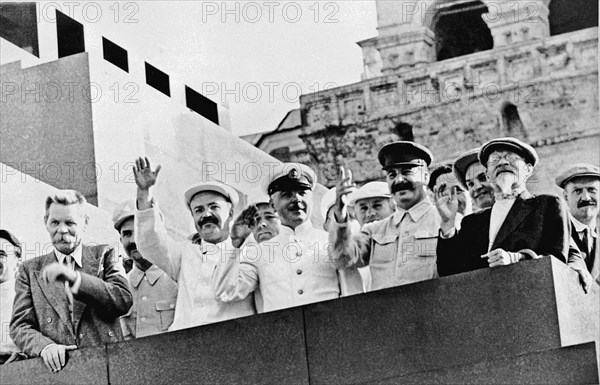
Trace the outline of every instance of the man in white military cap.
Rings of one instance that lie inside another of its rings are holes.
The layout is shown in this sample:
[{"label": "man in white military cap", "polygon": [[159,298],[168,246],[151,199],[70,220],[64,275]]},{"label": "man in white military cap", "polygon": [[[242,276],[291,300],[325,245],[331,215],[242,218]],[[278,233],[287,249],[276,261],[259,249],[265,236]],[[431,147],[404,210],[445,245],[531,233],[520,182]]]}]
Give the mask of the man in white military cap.
[{"label": "man in white military cap", "polygon": [[396,206],[391,194],[390,194],[388,185],[384,182],[375,181],[367,183],[361,187],[355,192],[349,195],[349,200],[348,205],[354,208],[354,214],[361,227],[365,224],[385,219],[393,214],[396,210]]},{"label": "man in white military cap", "polygon": [[[273,173],[268,180],[266,190],[271,202],[281,221],[280,233],[273,238],[256,246],[241,249],[239,262],[235,257],[230,257],[229,264],[219,266],[215,273],[215,297],[225,303],[243,300],[257,288],[261,291],[263,302],[263,308],[265,312],[337,298],[346,291],[347,282],[343,272],[338,272],[334,261],[330,259],[327,233],[313,227],[310,218],[313,207],[313,191],[316,181],[316,174],[306,165],[294,163],[284,163],[274,168]],[[362,283],[356,269],[350,272],[357,278],[356,285],[354,293],[362,293]]]},{"label": "man in white military cap", "polygon": [[237,192],[231,186],[218,182],[206,182],[193,186],[184,193],[185,201],[190,211],[197,231],[202,241],[200,245],[189,243],[178,243],[169,238],[157,203],[151,194],[151,188],[155,185],[160,168],[152,169],[148,158],[138,158],[134,170],[134,175],[137,186],[137,210],[135,216],[135,237],[138,248],[145,258],[158,266],[178,283],[178,295],[174,320],[169,330],[177,330],[254,314],[255,310],[252,296],[235,303],[223,303],[215,300],[211,281],[213,272],[221,260],[226,260],[225,254],[234,252],[230,235],[230,223],[233,219],[233,210],[239,199]]},{"label": "man in white military cap", "polygon": [[600,279],[600,251],[598,245],[598,221],[600,194],[600,167],[587,163],[579,163],[568,167],[556,177],[555,181],[558,186],[563,189],[563,196],[568,205],[571,223],[571,238],[581,252],[586,267],[593,279]]},{"label": "man in white military cap", "polygon": [[121,242],[126,254],[134,261],[131,271],[127,275],[129,283],[129,287],[133,297],[133,305],[128,313],[120,318],[124,339],[131,339],[166,332],[172,323],[174,318],[177,295],[177,283],[157,266],[145,259],[137,249],[134,236],[134,217],[136,209],[136,201],[126,201],[119,205],[113,213],[113,221],[115,230],[119,233]]},{"label": "man in white military cap", "polygon": [[369,266],[372,279],[372,291],[430,279],[437,277],[435,252],[439,227],[439,217],[434,206],[428,198],[426,192],[429,175],[427,167],[432,161],[431,152],[425,147],[417,143],[406,141],[398,141],[389,144],[380,149],[378,157],[387,177],[388,188],[397,206],[396,212],[385,219],[366,224],[362,228],[360,233],[353,236],[348,228],[348,197],[354,185],[351,172],[340,168],[340,180],[336,188],[337,194],[334,231],[330,231],[330,240],[334,247],[334,258],[339,260],[341,266]]},{"label": "man in white military cap", "polygon": [[477,209],[481,210],[492,206],[494,202],[494,191],[493,187],[487,178],[485,167],[479,161],[478,156],[480,149],[476,148],[468,151],[462,154],[454,161],[453,168],[453,172],[457,180],[462,186],[468,190],[473,202]]},{"label": "man in white military cap", "polygon": [[437,247],[438,271],[441,276],[459,273],[484,268],[511,264],[526,259],[533,259],[545,256],[552,256],[566,263],[569,249],[569,227],[566,207],[558,197],[547,195],[534,196],[527,191],[526,182],[532,174],[538,161],[538,155],[533,147],[515,138],[508,137],[491,140],[482,146],[478,156],[481,163],[486,169],[487,178],[495,189],[495,202],[492,207],[466,216],[462,221],[460,230],[455,229],[455,219],[458,203],[455,189],[435,191],[436,206],[442,217],[441,229]]}]

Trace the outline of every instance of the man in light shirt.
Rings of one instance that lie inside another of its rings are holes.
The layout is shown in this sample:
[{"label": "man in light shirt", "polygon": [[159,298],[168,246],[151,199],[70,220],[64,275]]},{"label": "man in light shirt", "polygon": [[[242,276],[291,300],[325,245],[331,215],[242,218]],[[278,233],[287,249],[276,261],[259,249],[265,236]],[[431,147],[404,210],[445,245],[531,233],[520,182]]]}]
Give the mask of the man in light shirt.
[{"label": "man in light shirt", "polygon": [[[362,293],[362,282],[356,269],[349,272],[339,271],[329,252],[327,233],[314,227],[310,221],[313,203],[313,191],[316,181],[316,174],[307,165],[287,163],[276,167],[268,180],[266,191],[281,222],[280,233],[268,241],[255,245],[248,245],[240,251],[241,257],[231,256],[226,264],[218,266],[214,278],[215,298],[225,303],[243,300],[256,289],[260,290],[263,300],[263,308],[265,312],[338,298],[346,293],[350,282],[354,285],[352,289],[354,293]],[[347,272],[357,281],[347,279]]]},{"label": "man in light shirt", "polygon": [[563,196],[567,203],[571,222],[571,238],[581,252],[586,268],[593,279],[600,280],[600,251],[598,245],[598,221],[600,194],[600,172],[599,167],[588,163],[573,164],[556,177],[556,184],[563,189]]},{"label": "man in light shirt", "polygon": [[348,198],[354,187],[350,171],[340,170],[340,180],[336,188],[337,193],[334,228],[330,233],[330,241],[334,246],[333,256],[344,266],[370,266],[371,278],[371,290],[377,290],[437,278],[435,253],[439,226],[439,218],[435,208],[427,196],[427,184],[429,180],[428,166],[432,161],[432,153],[424,146],[410,141],[397,141],[384,146],[379,151],[378,158],[386,174],[388,188],[397,206],[395,213],[383,220],[365,224],[359,233],[353,235],[348,226]]},{"label": "man in light shirt", "polygon": [[144,258],[158,266],[178,283],[178,293],[174,320],[169,330],[177,330],[251,315],[256,313],[252,296],[236,303],[223,303],[215,300],[211,282],[214,269],[227,254],[234,252],[230,234],[230,225],[233,218],[234,208],[239,200],[238,194],[231,186],[218,182],[201,183],[192,187],[185,192],[184,197],[193,219],[198,235],[201,240],[200,244],[189,242],[176,242],[169,237],[157,201],[152,197],[151,190],[156,183],[161,166],[153,170],[148,159],[139,158],[134,169],[134,175],[137,186],[137,211],[135,215],[135,239],[138,249]]},{"label": "man in light shirt", "polygon": [[17,346],[29,357],[41,356],[47,367],[54,371],[60,371],[66,363],[68,351],[79,348],[121,341],[122,337],[119,317],[127,313],[133,303],[124,270],[114,249],[106,245],[88,246],[81,243],[89,220],[86,210],[86,200],[82,194],[73,190],[60,190],[46,199],[44,223],[51,238],[54,250],[48,254],[22,262],[16,279],[14,308],[10,328],[11,337]]},{"label": "man in light shirt", "polygon": [[558,197],[547,195],[534,196],[527,191],[526,182],[532,174],[538,161],[538,155],[533,147],[515,138],[497,138],[484,144],[479,151],[479,160],[486,169],[487,178],[495,189],[495,202],[492,207],[467,216],[462,221],[460,230],[455,229],[455,219],[458,203],[455,189],[440,189],[434,192],[436,205],[442,218],[441,228],[437,246],[438,272],[442,276],[464,272],[482,268],[512,264],[525,259],[532,259],[544,256],[552,256],[566,263],[569,249],[569,232],[568,215],[565,206]]},{"label": "man in light shirt", "polygon": [[177,283],[159,268],[144,258],[138,250],[134,238],[134,219],[136,203],[132,201],[126,201],[117,207],[113,214],[114,229],[119,233],[121,242],[126,254],[133,262],[132,268],[127,274],[129,285],[133,298],[133,305],[127,315],[121,317],[121,323],[125,340],[166,332],[173,321],[177,296]]}]

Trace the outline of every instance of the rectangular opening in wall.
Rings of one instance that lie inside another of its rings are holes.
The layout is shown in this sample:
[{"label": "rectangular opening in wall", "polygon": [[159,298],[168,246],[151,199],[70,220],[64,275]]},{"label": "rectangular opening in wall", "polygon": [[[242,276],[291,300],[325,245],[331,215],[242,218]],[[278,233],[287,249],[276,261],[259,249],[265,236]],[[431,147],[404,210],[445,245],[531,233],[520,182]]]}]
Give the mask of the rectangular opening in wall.
[{"label": "rectangular opening in wall", "polygon": [[145,63],[146,83],[157,90],[170,97],[170,89],[169,76],[155,67],[146,62]]},{"label": "rectangular opening in wall", "polygon": [[102,38],[103,48],[103,56],[105,60],[113,64],[128,73],[128,51],[114,43],[104,37]]},{"label": "rectangular opening in wall", "polygon": [[8,2],[4,3],[0,3],[0,37],[6,40],[37,57],[39,57],[39,51],[38,34],[36,14],[36,2],[31,2],[21,3]]},{"label": "rectangular opening in wall", "polygon": [[60,58],[80,53],[85,52],[84,31],[82,24],[64,14],[56,9],[56,23],[58,47],[58,57]]},{"label": "rectangular opening in wall", "polygon": [[186,106],[204,117],[218,125],[219,124],[218,115],[218,111],[217,104],[194,90],[187,86],[185,87],[186,99]]}]

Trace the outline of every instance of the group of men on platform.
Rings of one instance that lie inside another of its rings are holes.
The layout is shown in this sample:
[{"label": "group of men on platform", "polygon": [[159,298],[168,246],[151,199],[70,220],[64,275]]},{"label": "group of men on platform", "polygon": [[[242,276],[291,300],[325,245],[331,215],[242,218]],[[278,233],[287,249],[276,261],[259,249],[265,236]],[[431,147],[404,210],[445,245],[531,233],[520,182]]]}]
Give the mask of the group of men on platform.
[{"label": "group of men on platform", "polygon": [[[525,186],[539,160],[535,148],[515,138],[497,138],[460,156],[452,165],[445,165],[428,172],[433,160],[430,150],[418,143],[403,141],[391,143],[380,149],[378,158],[386,175],[386,182],[370,182],[357,189],[350,170],[340,168],[339,183],[321,199],[322,230],[314,227],[310,220],[313,209],[313,190],[317,182],[315,172],[305,165],[285,163],[278,166],[264,182],[265,199],[248,206],[236,219],[233,214],[240,197],[233,187],[219,182],[199,183],[183,194],[197,231],[187,242],[177,242],[168,235],[159,203],[152,193],[161,168],[152,168],[148,158],[138,158],[133,169],[138,193],[135,201],[125,202],[115,210],[113,221],[124,249],[133,263],[128,275],[112,247],[83,245],[81,241],[89,219],[85,211],[85,198],[77,191],[63,190],[47,198],[44,222],[55,249],[51,253],[21,263],[19,239],[5,229],[0,231],[2,250],[1,280],[3,337],[0,354],[6,363],[25,357],[41,356],[50,370],[59,371],[66,363],[68,350],[180,329],[412,283],[478,269],[512,264],[524,260],[545,257],[557,258],[575,270],[586,292],[600,281],[598,242],[598,203],[600,196],[600,170],[593,164],[578,164],[567,167],[556,179],[565,200],[549,195],[533,196]],[[4,327],[9,321],[11,339],[6,337]]]}]

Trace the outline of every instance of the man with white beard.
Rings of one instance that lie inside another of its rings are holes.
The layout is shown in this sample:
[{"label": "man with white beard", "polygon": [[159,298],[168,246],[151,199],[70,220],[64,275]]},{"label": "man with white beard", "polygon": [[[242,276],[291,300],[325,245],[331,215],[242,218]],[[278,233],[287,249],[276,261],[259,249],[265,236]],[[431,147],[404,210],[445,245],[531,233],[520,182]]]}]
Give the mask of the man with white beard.
[{"label": "man with white beard", "polygon": [[534,168],[538,161],[538,155],[531,146],[516,139],[508,137],[495,139],[484,144],[479,152],[479,160],[486,169],[487,177],[495,191],[495,202],[492,207],[467,216],[463,219],[460,230],[456,230],[454,226],[458,203],[455,189],[438,189],[434,192],[436,205],[442,218],[441,228],[437,248],[437,266],[439,275],[444,276],[484,268],[511,264],[526,259],[535,259],[544,256],[552,256],[566,263],[569,249],[569,227],[567,209],[558,197],[547,195],[534,196],[526,190],[526,182],[533,173]]}]

